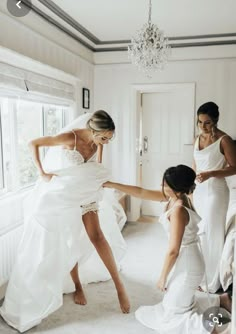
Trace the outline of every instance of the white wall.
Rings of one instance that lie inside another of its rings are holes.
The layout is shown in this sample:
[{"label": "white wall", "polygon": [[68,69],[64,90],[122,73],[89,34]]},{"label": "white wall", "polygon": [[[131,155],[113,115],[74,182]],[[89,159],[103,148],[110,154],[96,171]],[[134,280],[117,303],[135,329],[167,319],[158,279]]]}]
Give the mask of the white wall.
[{"label": "white wall", "polygon": [[[131,86],[139,84],[168,83],[179,83],[192,82],[196,83],[196,109],[203,103],[211,100],[215,102],[219,105],[221,114],[220,118],[219,127],[236,139],[236,115],[235,111],[236,101],[235,86],[236,88],[236,68],[235,45],[231,52],[228,48],[225,54],[230,58],[223,58],[217,59],[217,54],[215,51],[213,59],[189,59],[188,50],[182,52],[181,58],[186,60],[174,60],[170,61],[164,70],[153,75],[152,79],[147,78],[141,73],[137,71],[135,67],[129,64],[103,64],[95,66],[94,103],[95,108],[103,108],[109,112],[114,118],[117,128],[117,133],[115,141],[109,145],[110,154],[113,171],[114,179],[126,182],[133,182],[133,172],[130,167],[133,165],[131,159],[134,147],[129,145],[129,139],[137,124],[132,124],[132,93]],[[212,51],[212,47],[204,47],[204,53],[200,58],[208,58]],[[220,58],[224,55],[223,49],[219,47]],[[112,63],[112,57],[106,60]],[[194,48],[191,48],[191,53],[194,54]]]}]

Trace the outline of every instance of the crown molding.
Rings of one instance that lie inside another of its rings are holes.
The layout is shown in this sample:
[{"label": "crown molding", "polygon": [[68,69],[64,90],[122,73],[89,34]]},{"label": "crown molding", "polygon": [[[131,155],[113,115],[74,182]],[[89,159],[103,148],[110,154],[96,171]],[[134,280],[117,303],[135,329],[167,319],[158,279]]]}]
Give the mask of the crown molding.
[{"label": "crown molding", "polygon": [[[124,51],[127,51],[127,46],[132,41],[128,40],[115,40],[103,41],[99,39],[70,16],[51,0],[37,0],[50,11],[56,15],[65,25],[57,21],[55,18],[51,17],[42,10],[36,6],[32,4],[30,4],[28,0],[21,0],[25,5],[31,7],[33,11],[39,15],[49,23],[53,25],[65,33],[90,50],[96,53],[99,52]],[[171,48],[206,47],[204,46],[236,45],[236,33],[226,33],[224,34],[212,34],[189,36],[168,37],[170,44]],[[74,32],[69,29],[73,28]]]}]

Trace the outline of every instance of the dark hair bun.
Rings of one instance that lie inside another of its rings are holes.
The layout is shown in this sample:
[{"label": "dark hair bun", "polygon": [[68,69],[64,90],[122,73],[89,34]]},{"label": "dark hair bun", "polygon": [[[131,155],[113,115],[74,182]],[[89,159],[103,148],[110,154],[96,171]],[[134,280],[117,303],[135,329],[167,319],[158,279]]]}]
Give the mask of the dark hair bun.
[{"label": "dark hair bun", "polygon": [[196,175],[195,171],[191,168],[185,165],[179,165],[177,166],[168,168],[165,172],[163,178],[169,186],[170,188],[176,192],[184,193],[187,194],[191,194],[194,190],[196,186],[194,180],[195,182]]},{"label": "dark hair bun", "polygon": [[215,123],[217,123],[219,119],[219,108],[217,104],[213,102],[210,101],[205,103],[200,106],[197,112],[197,115],[204,114],[208,115]]},{"label": "dark hair bun", "polygon": [[196,185],[194,182],[193,185],[190,187],[188,193],[186,190],[186,194],[189,195],[193,193],[196,187]]}]

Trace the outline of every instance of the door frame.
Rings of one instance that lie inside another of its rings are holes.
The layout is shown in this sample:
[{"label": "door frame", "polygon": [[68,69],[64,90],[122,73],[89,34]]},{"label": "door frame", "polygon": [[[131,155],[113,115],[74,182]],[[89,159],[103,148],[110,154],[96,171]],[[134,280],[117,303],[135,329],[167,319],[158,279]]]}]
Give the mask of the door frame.
[{"label": "door frame", "polygon": [[[140,117],[142,108],[141,105],[141,95],[144,93],[157,93],[170,92],[174,89],[181,87],[186,87],[191,88],[194,96],[193,107],[195,112],[196,106],[196,82],[186,82],[184,83],[173,83],[151,84],[135,84],[131,86],[131,103],[130,124],[133,124],[133,126],[130,130],[130,150],[131,154],[130,159],[130,167],[131,172],[130,177],[130,182],[136,185],[140,185],[140,151],[142,140],[140,137]],[[131,221],[136,221],[140,216],[141,204],[141,200],[131,196],[129,206],[130,208],[128,218]],[[193,131],[195,137],[195,127],[193,123]]]}]

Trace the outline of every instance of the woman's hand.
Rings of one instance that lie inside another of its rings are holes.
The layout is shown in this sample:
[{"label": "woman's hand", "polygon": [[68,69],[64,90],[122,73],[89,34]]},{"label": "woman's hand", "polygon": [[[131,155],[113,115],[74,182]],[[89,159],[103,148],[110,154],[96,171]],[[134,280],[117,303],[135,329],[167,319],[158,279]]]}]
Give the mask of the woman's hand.
[{"label": "woman's hand", "polygon": [[52,179],[53,176],[57,176],[57,174],[47,173],[43,173],[41,176],[43,180],[43,181],[48,182]]},{"label": "woman's hand", "polygon": [[105,188],[112,188],[112,182],[108,181],[102,184],[104,185],[101,185]]},{"label": "woman's hand", "polygon": [[162,291],[166,291],[167,290],[166,285],[166,278],[162,277],[160,277],[157,283],[157,288]]},{"label": "woman's hand", "polygon": [[210,171],[206,171],[204,172],[198,173],[196,177],[196,181],[200,183],[201,183],[207,180],[212,177],[211,173]]}]

